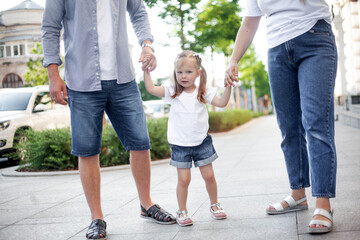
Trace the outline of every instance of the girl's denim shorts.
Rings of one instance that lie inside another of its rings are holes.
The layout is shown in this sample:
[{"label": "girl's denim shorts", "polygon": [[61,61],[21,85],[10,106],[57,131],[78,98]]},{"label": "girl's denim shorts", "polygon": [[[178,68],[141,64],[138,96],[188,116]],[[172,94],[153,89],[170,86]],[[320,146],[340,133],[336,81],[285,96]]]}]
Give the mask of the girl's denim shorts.
[{"label": "girl's denim shorts", "polygon": [[210,164],[218,158],[218,156],[214,148],[212,139],[210,135],[208,135],[201,144],[197,146],[187,147],[180,146],[171,144],[171,156],[170,165],[179,168],[192,168],[192,161],[195,167],[199,167],[204,166]]}]

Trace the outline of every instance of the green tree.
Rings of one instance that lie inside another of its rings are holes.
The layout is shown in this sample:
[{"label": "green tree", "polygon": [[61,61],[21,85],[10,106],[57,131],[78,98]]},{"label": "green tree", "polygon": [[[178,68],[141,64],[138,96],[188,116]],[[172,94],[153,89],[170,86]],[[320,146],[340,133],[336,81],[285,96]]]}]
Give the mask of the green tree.
[{"label": "green tree", "polygon": [[154,6],[157,2],[159,0],[144,0],[144,1],[150,8]]},{"label": "green tree", "polygon": [[241,24],[242,18],[238,16],[241,10],[239,6],[239,0],[209,0],[200,14],[199,14],[195,23],[195,30],[189,33],[194,37],[194,41],[191,45],[192,49],[198,52],[204,52],[205,48],[209,47],[211,50],[212,56],[214,52],[222,53],[226,56],[231,55],[231,47],[236,37],[239,28]]},{"label": "green tree", "polygon": [[36,43],[34,48],[30,49],[32,54],[36,54],[38,57],[35,59],[30,58],[27,64],[28,69],[26,73],[23,75],[25,79],[25,86],[30,86],[45,85],[49,84],[49,81],[47,71],[42,65],[43,55],[43,49],[41,44],[40,43]]},{"label": "green tree", "polygon": [[153,0],[145,0],[148,6],[152,7],[156,4],[161,8],[159,15],[163,19],[169,24],[174,26],[176,36],[180,38],[180,44],[182,49],[190,49],[190,40],[187,39],[189,29],[193,24],[193,19],[196,18],[197,14],[199,10],[198,5],[202,0],[157,0],[159,1]]},{"label": "green tree", "polygon": [[[35,59],[30,58],[27,64],[28,69],[26,73],[23,75],[25,79],[25,86],[30,86],[47,85],[49,84],[49,80],[48,76],[47,69],[43,67],[42,63],[43,61],[43,49],[42,44],[37,42],[35,45],[35,47],[31,49],[31,53],[36,55],[39,56]],[[59,67],[60,68],[64,67],[63,66],[63,65]]]},{"label": "green tree", "polygon": [[268,79],[268,75],[262,62],[258,60],[255,51],[254,46],[250,45],[249,49],[245,53],[239,63],[240,80],[245,88],[250,88],[253,80],[255,85],[256,96],[260,97],[267,93],[270,97],[270,89]]}]

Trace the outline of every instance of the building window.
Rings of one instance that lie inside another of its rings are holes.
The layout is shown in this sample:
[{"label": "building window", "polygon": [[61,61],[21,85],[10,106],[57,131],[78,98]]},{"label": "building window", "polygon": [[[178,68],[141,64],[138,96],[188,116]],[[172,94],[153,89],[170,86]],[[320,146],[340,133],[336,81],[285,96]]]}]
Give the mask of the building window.
[{"label": "building window", "polygon": [[14,45],[13,48],[14,57],[15,56],[19,56],[19,49],[18,45]]},{"label": "building window", "polygon": [[2,86],[4,88],[18,88],[23,86],[23,84],[22,80],[20,76],[14,73],[10,73],[6,75],[3,81]]},{"label": "building window", "polygon": [[26,55],[25,44],[17,44],[15,45],[0,45],[0,58],[9,57],[25,56]]},{"label": "building window", "polygon": [[11,46],[6,46],[6,57],[10,57],[11,55]]},{"label": "building window", "polygon": [[20,44],[19,46],[20,50],[20,54],[21,56],[25,55],[25,45],[24,44]]},{"label": "building window", "polygon": [[5,56],[5,47],[4,46],[0,46],[0,58],[4,58]]}]

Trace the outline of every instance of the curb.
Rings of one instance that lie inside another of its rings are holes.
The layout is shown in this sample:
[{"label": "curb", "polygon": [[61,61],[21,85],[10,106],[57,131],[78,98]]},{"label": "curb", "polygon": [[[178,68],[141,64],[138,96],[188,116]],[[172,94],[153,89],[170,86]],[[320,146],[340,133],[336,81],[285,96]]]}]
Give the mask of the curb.
[{"label": "curb", "polygon": [[[20,166],[15,166],[13,167],[5,168],[2,172],[1,170],[1,175],[5,177],[34,177],[53,176],[74,175],[78,175],[80,171],[76,170],[64,171],[41,172],[17,172],[16,169]],[[130,169],[130,164],[126,164],[128,165],[124,165],[109,167],[100,168],[101,173],[102,172],[106,172],[119,170]],[[164,160],[159,160],[151,161],[151,165],[157,165],[162,164],[169,163],[170,159],[162,159]]]}]

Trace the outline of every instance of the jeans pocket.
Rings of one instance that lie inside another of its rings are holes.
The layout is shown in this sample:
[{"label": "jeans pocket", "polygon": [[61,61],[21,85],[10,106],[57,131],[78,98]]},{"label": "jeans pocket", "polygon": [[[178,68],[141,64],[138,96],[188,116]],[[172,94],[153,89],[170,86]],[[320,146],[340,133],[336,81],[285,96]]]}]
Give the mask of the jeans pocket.
[{"label": "jeans pocket", "polygon": [[314,35],[320,35],[329,36],[332,34],[328,31],[318,31],[314,29],[310,29],[308,32]]}]

